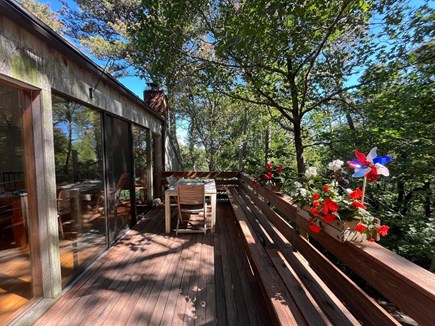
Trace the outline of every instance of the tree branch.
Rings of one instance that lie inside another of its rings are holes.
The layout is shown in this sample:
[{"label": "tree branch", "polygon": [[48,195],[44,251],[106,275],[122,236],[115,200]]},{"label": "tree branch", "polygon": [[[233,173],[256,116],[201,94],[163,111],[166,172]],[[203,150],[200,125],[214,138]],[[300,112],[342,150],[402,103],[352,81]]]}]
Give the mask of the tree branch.
[{"label": "tree branch", "polygon": [[302,96],[301,101],[301,110],[305,105],[305,103],[308,91],[308,84],[310,77],[311,72],[317,59],[329,38],[339,21],[342,17],[345,10],[350,3],[350,1],[344,1],[342,6],[339,12],[332,23],[328,28],[323,38],[315,51],[309,56],[304,61],[297,69],[299,71],[305,64],[309,62],[308,69],[304,77],[304,84]]},{"label": "tree branch", "polygon": [[349,90],[358,88],[362,86],[366,85],[376,80],[377,79],[372,79],[356,85],[349,86],[336,91],[323,98],[302,112],[302,116],[309,112],[313,110],[317,107],[329,101],[334,98],[334,96],[338,95]]}]

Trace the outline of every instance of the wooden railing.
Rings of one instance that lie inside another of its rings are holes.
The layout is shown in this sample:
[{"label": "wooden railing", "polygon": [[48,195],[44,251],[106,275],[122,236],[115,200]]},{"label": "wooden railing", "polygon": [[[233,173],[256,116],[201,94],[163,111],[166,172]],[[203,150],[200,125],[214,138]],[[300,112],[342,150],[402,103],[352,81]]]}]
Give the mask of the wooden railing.
[{"label": "wooden railing", "polygon": [[225,186],[238,185],[239,181],[239,172],[195,172],[191,171],[187,172],[177,172],[162,172],[162,185],[167,187],[168,183],[167,179],[170,175],[176,178],[196,178],[215,179],[217,187],[221,188]]},{"label": "wooden railing", "polygon": [[280,234],[306,259],[310,266],[344,304],[361,315],[366,314],[375,318],[382,318],[380,313],[370,309],[375,309],[369,297],[309,241],[313,239],[389,301],[421,325],[435,325],[435,275],[374,242],[347,242],[341,243],[322,231],[318,233],[311,233],[308,221],[297,213],[297,208],[292,202],[291,197],[280,193],[274,193],[260,186],[252,187],[253,178],[243,173],[229,172],[165,172],[163,180],[170,175],[187,178],[191,177],[216,178],[217,183],[223,186],[238,186],[249,196],[253,203],[261,209]]}]

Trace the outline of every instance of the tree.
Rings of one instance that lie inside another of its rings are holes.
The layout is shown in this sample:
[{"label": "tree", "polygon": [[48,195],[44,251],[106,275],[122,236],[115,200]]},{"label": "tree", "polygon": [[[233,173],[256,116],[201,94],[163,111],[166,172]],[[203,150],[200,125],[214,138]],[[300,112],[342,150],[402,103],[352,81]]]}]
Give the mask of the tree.
[{"label": "tree", "polygon": [[19,3],[39,19],[41,20],[55,31],[62,34],[66,26],[61,22],[57,13],[53,12],[49,6],[45,4],[42,4],[34,0],[19,0]]}]

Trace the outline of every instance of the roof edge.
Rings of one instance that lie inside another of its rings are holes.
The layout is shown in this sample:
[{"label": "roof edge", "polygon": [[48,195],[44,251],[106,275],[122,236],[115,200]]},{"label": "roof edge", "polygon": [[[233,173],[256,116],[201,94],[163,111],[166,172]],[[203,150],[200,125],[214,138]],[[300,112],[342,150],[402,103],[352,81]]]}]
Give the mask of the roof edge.
[{"label": "roof edge", "polygon": [[94,73],[97,77],[102,79],[112,86],[117,88],[130,99],[142,106],[145,110],[161,120],[165,121],[164,117],[160,114],[152,109],[141,99],[138,96],[98,65],[90,58],[70,44],[68,41],[31,13],[14,0],[0,0],[0,6],[2,15],[6,16],[33,34],[43,39],[50,44],[54,45],[57,50],[65,55],[71,60],[78,64],[83,65]]}]

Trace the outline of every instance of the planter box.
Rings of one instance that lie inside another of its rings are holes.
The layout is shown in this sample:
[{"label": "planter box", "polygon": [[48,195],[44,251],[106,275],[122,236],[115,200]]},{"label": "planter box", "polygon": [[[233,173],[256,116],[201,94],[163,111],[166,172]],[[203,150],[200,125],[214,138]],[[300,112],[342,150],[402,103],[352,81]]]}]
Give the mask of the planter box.
[{"label": "planter box", "polygon": [[[343,221],[337,220],[331,223],[321,223],[320,225],[322,230],[327,234],[335,239],[340,242],[350,241],[359,242],[370,239],[366,233],[362,233],[355,230],[356,225],[358,224],[358,220],[352,221]],[[300,216],[307,220],[310,218],[309,212],[306,210],[298,207],[297,212]],[[372,236],[377,242],[379,239],[379,234],[374,230]]]},{"label": "planter box", "polygon": [[264,187],[267,189],[273,192],[275,192],[279,193],[281,189],[282,185],[282,184],[277,183],[279,184],[271,185],[273,184],[268,184]]}]

